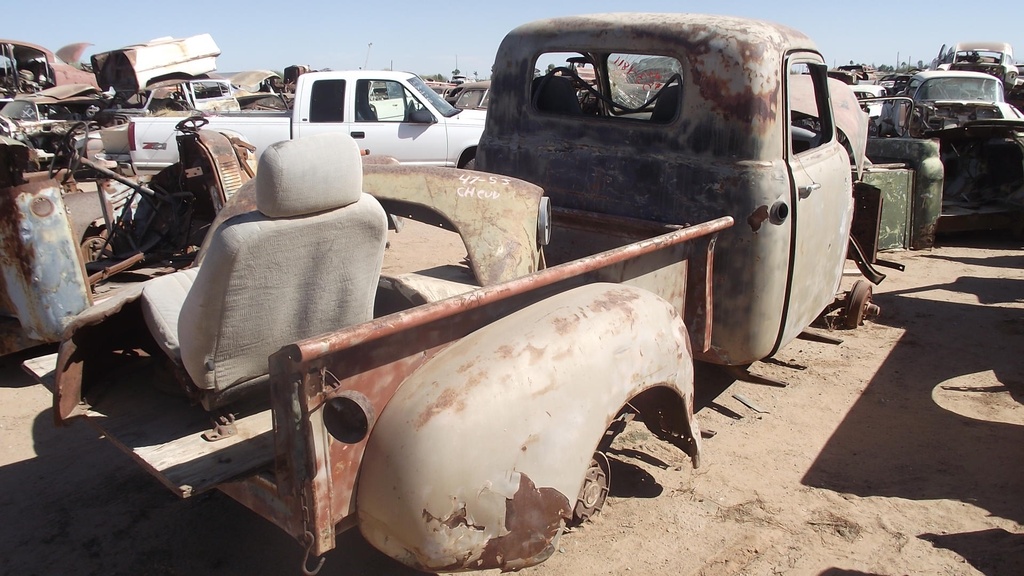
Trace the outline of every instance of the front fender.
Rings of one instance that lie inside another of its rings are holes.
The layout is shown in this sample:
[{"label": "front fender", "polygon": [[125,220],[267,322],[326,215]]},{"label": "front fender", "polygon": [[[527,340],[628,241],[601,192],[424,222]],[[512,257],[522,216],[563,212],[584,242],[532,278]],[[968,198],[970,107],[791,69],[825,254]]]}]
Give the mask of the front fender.
[{"label": "front fender", "polygon": [[657,388],[667,389],[676,409],[651,408],[662,430],[690,437],[694,461],[699,452],[699,433],[692,416],[692,366],[688,336],[681,320],[669,303],[648,291],[618,284],[590,284],[549,298],[484,327],[438,354],[403,383],[379,417],[368,441],[357,492],[357,512],[362,533],[371,544],[409,566],[434,571],[496,568],[514,570],[541,562],[550,555],[577,498],[593,454],[603,434],[624,405],[643,391]]}]

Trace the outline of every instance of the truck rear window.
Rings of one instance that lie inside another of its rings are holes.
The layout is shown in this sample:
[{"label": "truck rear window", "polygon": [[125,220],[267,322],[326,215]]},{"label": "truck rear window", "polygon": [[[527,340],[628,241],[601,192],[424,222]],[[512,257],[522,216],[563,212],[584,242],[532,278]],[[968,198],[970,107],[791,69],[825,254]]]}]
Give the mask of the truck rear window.
[{"label": "truck rear window", "polygon": [[682,65],[676,58],[666,56],[630,53],[592,54],[570,53],[544,53],[537,60],[535,66],[536,76],[533,82],[532,104],[538,111],[552,114],[588,116],[613,119],[624,119],[664,124],[671,122],[678,116],[682,99]]}]

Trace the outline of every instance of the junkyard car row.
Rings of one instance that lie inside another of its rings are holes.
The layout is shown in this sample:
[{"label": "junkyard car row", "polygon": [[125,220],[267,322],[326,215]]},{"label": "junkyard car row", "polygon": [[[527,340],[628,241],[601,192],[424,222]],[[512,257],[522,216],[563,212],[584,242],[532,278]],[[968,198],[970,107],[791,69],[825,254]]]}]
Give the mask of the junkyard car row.
[{"label": "junkyard car row", "polygon": [[[875,284],[883,279],[879,249],[929,247],[941,230],[962,227],[968,212],[1018,227],[1024,202],[1024,115],[1006,101],[1005,89],[1020,82],[1009,46],[960,44],[939,53],[934,69],[886,83],[859,66],[830,72],[812,40],[790,28],[742,18],[681,14],[565,16],[512,29],[499,49],[491,81],[465,84],[449,101],[415,74],[386,71],[253,71],[227,79],[213,76],[218,49],[208,35],[142,44],[92,56],[93,85],[68,80],[49,51],[1,40],[6,104],[0,112],[0,266],[3,272],[1,353],[57,342],[59,351],[25,363],[53,392],[56,421],[89,420],[181,498],[219,489],[294,536],[311,559],[335,547],[338,533],[357,526],[368,542],[404,564],[426,570],[519,569],[548,559],[566,527],[600,512],[612,478],[605,450],[633,419],[701,464],[701,432],[693,413],[694,361],[736,368],[773,355],[825,314],[852,329],[877,311],[866,279],[844,294],[839,285],[848,257]],[[399,234],[405,217],[458,233],[469,258],[431,268],[383,274],[389,228]],[[96,193],[78,190],[86,178],[95,182]]]}]

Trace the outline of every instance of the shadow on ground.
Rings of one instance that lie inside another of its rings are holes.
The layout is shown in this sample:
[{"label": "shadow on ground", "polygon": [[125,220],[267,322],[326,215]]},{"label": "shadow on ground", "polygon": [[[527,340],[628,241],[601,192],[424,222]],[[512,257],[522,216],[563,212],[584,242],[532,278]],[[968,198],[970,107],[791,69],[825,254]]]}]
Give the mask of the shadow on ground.
[{"label": "shadow on ground", "polygon": [[[967,417],[940,407],[932,396],[938,387],[947,393],[976,393],[942,383],[963,376],[991,371],[1000,386],[1005,387],[1017,402],[1024,402],[1021,352],[1024,348],[1024,310],[1000,305],[1019,302],[1024,298],[1024,282],[1015,279],[987,278],[968,275],[970,266],[1023,266],[1024,261],[1014,255],[985,260],[964,257],[965,275],[950,283],[879,294],[874,299],[886,312],[877,322],[906,330],[803,479],[805,485],[861,496],[893,497],[920,501],[947,499],[976,505],[994,516],[1024,523],[1024,473],[1024,426]],[[941,547],[956,551],[985,574],[1019,573],[1022,535],[982,533],[921,536]],[[1013,545],[1000,554],[1015,569],[1005,572],[1001,566],[989,569],[986,553],[1008,543]]]},{"label": "shadow on ground", "polygon": [[[184,575],[216,574],[220,576],[302,574],[303,547],[283,531],[218,491],[180,500],[82,421],[64,428],[55,428],[49,409],[36,417],[33,428],[37,457],[0,467],[0,533],[0,574],[81,574]],[[369,546],[354,529],[340,536],[337,548],[325,556],[323,575],[408,575],[423,574],[398,564]]]}]

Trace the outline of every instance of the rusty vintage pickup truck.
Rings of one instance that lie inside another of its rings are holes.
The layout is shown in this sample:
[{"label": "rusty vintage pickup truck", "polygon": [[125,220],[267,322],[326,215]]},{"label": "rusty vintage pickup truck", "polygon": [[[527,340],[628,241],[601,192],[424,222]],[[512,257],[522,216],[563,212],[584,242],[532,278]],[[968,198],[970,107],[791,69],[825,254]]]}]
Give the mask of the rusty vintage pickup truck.
[{"label": "rusty vintage pickup truck", "polygon": [[[577,16],[528,24],[509,33],[497,54],[486,132],[480,145],[480,172],[363,159],[348,135],[328,134],[278,143],[263,153],[258,170],[220,214],[193,268],[146,282],[83,312],[72,321],[57,355],[31,360],[26,366],[53,387],[56,420],[87,419],[182,498],[217,488],[281,527],[307,547],[307,564],[334,547],[339,532],[357,527],[371,544],[407,565],[426,570],[518,569],[547,559],[565,527],[598,512],[608,491],[610,470],[603,452],[628,420],[637,420],[700,463],[701,437],[693,412],[693,360],[742,365],[770,355],[802,331],[835,298],[844,265],[867,121],[851,91],[828,83],[824,60],[808,37],[786,27],[737,18],[673,14]],[[387,251],[386,213],[399,215],[458,232],[469,258],[424,270],[381,274]]]}]

